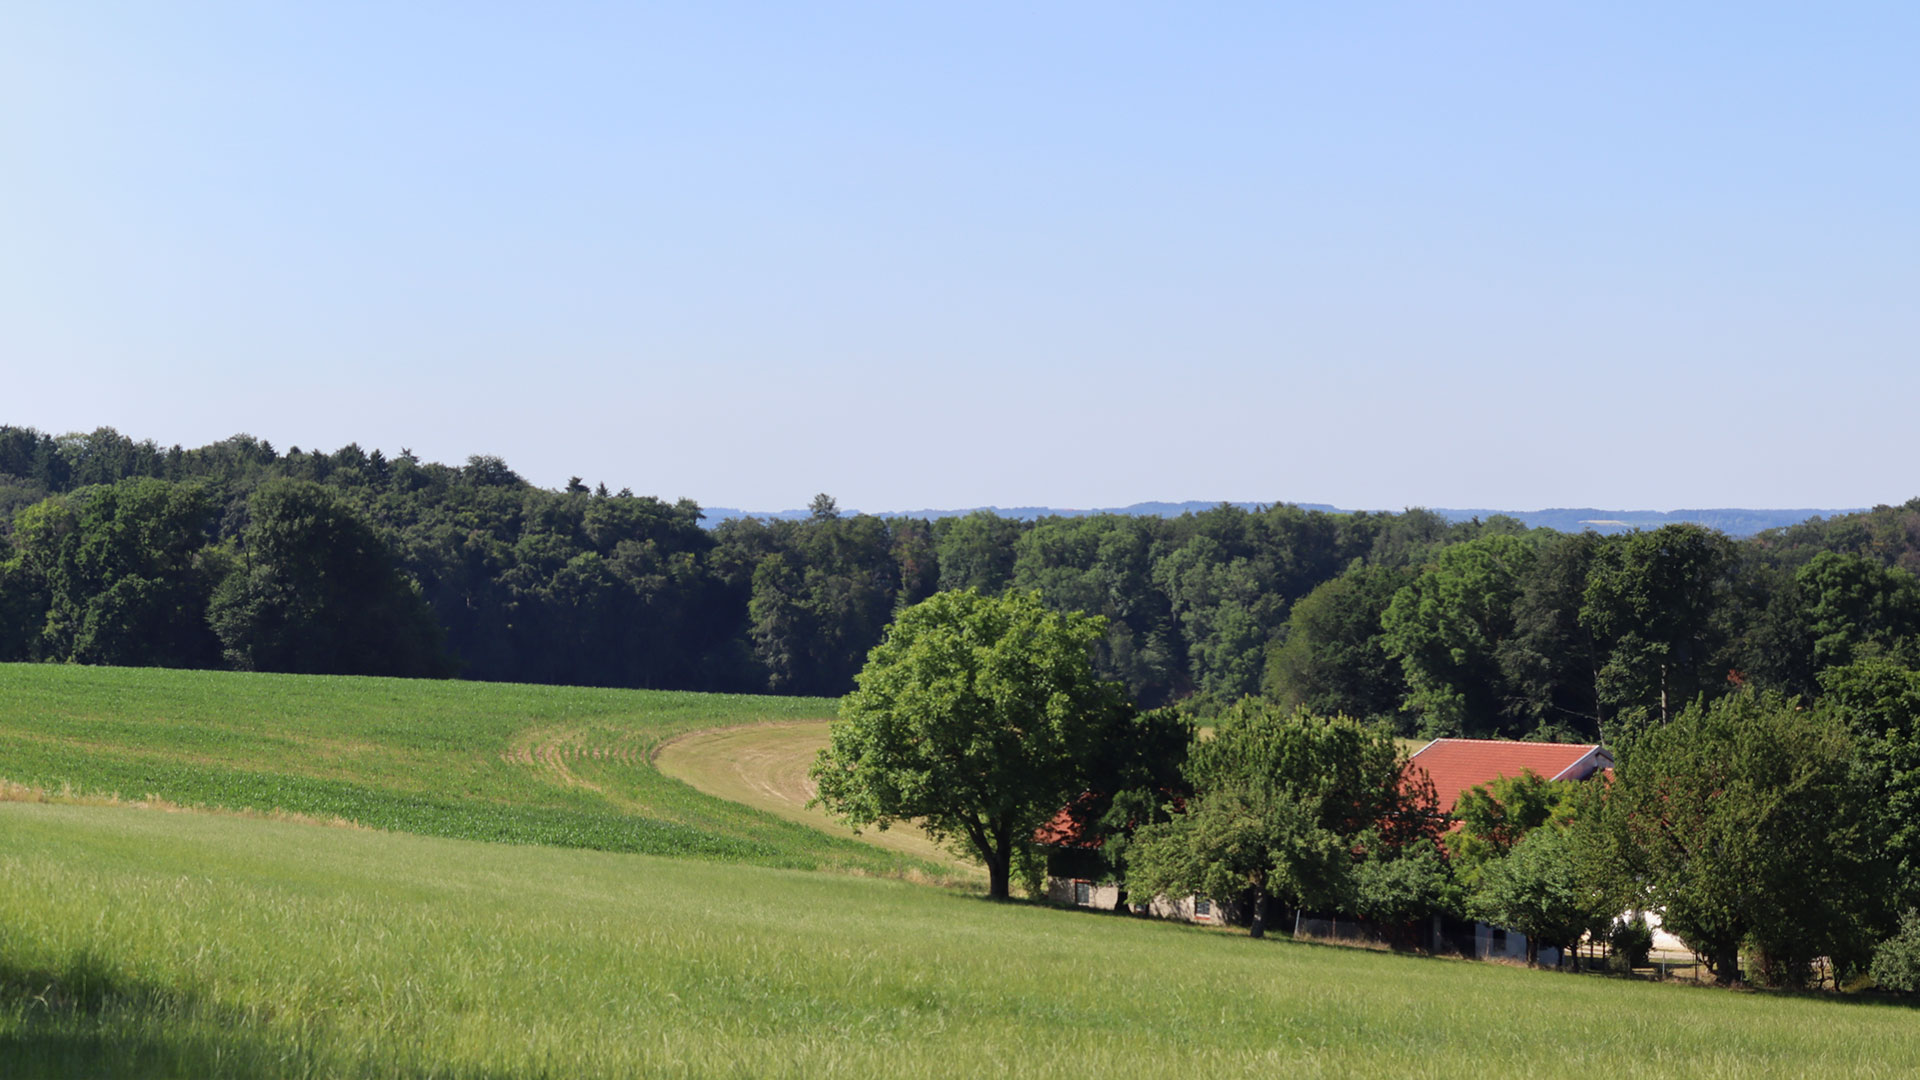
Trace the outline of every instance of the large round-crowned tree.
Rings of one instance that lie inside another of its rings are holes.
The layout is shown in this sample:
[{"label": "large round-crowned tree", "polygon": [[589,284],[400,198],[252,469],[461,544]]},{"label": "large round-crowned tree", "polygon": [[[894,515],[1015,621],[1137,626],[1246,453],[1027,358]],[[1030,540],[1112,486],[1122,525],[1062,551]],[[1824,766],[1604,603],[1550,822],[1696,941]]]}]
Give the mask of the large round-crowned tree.
[{"label": "large round-crowned tree", "polygon": [[1031,594],[1013,593],[997,599],[971,590],[941,593],[902,611],[857,677],[857,688],[844,699],[831,739],[812,768],[820,803],[852,825],[885,827],[905,818],[986,864],[992,898],[1007,898],[1012,859],[1039,826],[1079,794],[1111,784],[1116,749],[1134,741],[1134,712],[1119,686],[1094,677],[1091,652],[1106,630],[1103,618],[1050,611]]}]

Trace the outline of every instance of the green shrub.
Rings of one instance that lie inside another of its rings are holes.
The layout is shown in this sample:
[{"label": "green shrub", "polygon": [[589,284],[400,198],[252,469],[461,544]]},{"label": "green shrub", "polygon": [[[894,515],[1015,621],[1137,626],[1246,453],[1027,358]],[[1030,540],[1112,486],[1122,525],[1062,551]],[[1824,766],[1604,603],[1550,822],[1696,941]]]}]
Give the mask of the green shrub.
[{"label": "green shrub", "polygon": [[1920,989],[1920,912],[1910,908],[1902,917],[1897,933],[1880,944],[1875,951],[1870,970],[1873,981],[1883,989],[1903,993],[1912,993]]},{"label": "green shrub", "polygon": [[1615,970],[1625,972],[1648,964],[1653,942],[1653,932],[1644,916],[1636,913],[1631,919],[1619,920],[1613,923],[1608,937],[1611,949],[1610,964]]}]

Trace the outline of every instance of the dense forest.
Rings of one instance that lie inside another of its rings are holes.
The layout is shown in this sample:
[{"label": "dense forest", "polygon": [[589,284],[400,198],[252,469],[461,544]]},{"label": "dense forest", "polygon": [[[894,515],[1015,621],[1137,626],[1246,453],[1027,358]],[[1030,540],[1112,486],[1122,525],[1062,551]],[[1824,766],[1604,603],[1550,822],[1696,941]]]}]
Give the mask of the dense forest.
[{"label": "dense forest", "polygon": [[822,494],[805,521],[735,519],[705,528],[699,506],[573,482],[557,492],[532,486],[497,457],[475,456],[459,467],[420,461],[412,452],[285,450],[245,434],[192,450],[133,440],[110,429],[60,436],[0,426],[0,659],[459,677],[484,680],[840,695],[897,609],[945,589],[1035,591],[1048,605],[1106,617],[1097,665],[1147,707],[1187,699],[1206,709],[1254,695],[1394,723],[1405,733],[1597,738],[1621,716],[1660,716],[1744,685],[1816,697],[1821,670],[1873,657],[1920,665],[1920,500],[1765,532],[1742,542],[1691,524],[1611,536],[1533,528],[1501,516],[1452,524],[1432,512],[1338,514],[1279,504],[1253,510],[1228,505],[1171,518],[1109,514],[1024,521],[983,512],[935,520],[844,515]]}]

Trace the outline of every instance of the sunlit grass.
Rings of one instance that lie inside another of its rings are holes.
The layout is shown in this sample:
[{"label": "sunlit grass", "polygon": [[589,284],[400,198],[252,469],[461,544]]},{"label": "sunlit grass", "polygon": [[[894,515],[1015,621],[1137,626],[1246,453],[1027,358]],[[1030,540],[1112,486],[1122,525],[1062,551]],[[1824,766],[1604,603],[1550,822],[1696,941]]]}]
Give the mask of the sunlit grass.
[{"label": "sunlit grass", "polygon": [[916,860],[713,797],[659,774],[647,757],[661,739],[701,728],[832,715],[834,702],[815,699],[410,680],[0,664],[0,779],[38,788],[237,809],[277,810],[426,835],[710,858],[791,867],[839,866],[877,874],[932,870]]},{"label": "sunlit grass", "polygon": [[231,817],[20,803],[0,805],[0,1072],[10,1076],[940,1076],[1016,1075],[1505,1076],[1910,1076],[1920,1067],[1920,1016],[1902,1007],[1662,986],[1245,938],[1233,933],[1010,904],[895,881],[598,852],[482,844]]},{"label": "sunlit grass", "polygon": [[829,744],[832,721],[824,719],[756,724],[698,732],[663,742],[653,758],[661,772],[683,780],[707,794],[756,808],[835,835],[859,835],[862,840],[946,867],[955,880],[985,884],[982,865],[962,857],[953,846],[940,844],[909,822],[896,822],[884,830],[869,827],[856,833],[821,806],[809,804],[817,790],[808,774],[819,752]]},{"label": "sunlit grass", "polygon": [[1233,933],[983,900],[890,878],[801,872],[811,867],[900,876],[916,863],[690,789],[653,769],[648,754],[663,738],[707,727],[827,716],[830,701],[563,688],[0,665],[0,778],[41,788],[251,810],[253,815],[156,812],[113,804],[43,803],[14,787],[0,793],[0,1076],[456,1077],[1149,1075],[1372,1076],[1908,1076],[1920,1069],[1920,1016],[1903,1007],[1854,999],[1739,994],[1248,939]]}]

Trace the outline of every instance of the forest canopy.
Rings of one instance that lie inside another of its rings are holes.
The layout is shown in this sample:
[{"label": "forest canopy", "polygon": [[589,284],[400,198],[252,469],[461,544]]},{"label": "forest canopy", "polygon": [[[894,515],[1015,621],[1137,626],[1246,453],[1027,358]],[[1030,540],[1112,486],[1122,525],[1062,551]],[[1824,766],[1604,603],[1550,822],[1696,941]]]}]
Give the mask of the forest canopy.
[{"label": "forest canopy", "polygon": [[1021,520],[985,512],[939,519],[845,515],[823,495],[805,520],[732,519],[707,528],[700,506],[573,481],[557,492],[533,486],[497,456],[448,465],[348,445],[333,451],[286,449],[244,434],[192,450],[130,439],[110,429],[57,437],[19,426],[0,429],[0,659],[422,675],[548,683],[842,695],[897,612],[944,589],[1034,593],[1047,607],[1103,617],[1095,669],[1148,708],[1182,700],[1217,708],[1251,695],[1392,724],[1403,733],[1594,739],[1624,718],[1663,717],[1745,686],[1817,699],[1823,670],[1875,660],[1920,663],[1920,500],[1734,539],[1692,524],[1610,536],[1530,528],[1506,516],[1452,523],[1431,512],[1332,513],[1280,503],[1252,510],[1227,505],[1170,518],[1113,514]]}]

